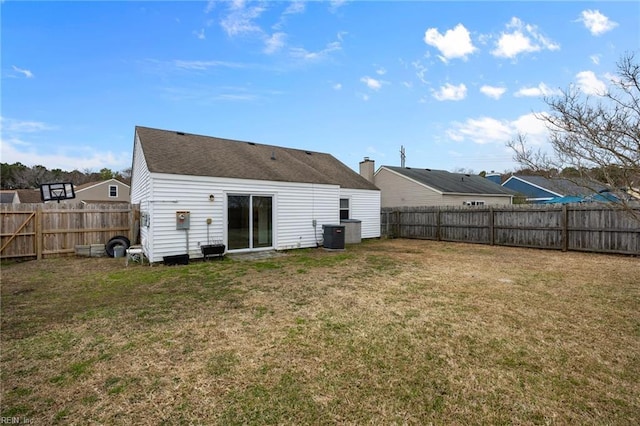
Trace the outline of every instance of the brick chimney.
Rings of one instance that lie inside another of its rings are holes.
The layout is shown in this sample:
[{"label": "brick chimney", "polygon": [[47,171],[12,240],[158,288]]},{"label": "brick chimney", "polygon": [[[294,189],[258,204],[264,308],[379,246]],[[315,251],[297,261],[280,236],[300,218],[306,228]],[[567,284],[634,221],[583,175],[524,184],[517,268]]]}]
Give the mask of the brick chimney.
[{"label": "brick chimney", "polygon": [[359,171],[360,175],[366,178],[369,182],[374,183],[374,177],[375,161],[369,159],[369,157],[364,157],[364,160],[359,163]]}]

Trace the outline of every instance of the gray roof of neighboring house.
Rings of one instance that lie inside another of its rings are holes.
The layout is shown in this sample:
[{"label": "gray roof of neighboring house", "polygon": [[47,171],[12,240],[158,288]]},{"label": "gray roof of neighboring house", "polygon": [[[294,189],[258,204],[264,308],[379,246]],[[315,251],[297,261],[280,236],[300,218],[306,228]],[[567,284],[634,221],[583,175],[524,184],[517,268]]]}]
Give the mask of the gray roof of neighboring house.
[{"label": "gray roof of neighboring house", "polygon": [[570,195],[577,196],[587,196],[608,189],[605,185],[599,182],[583,179],[549,178],[542,176],[514,175],[516,178],[537,186],[566,196]]},{"label": "gray roof of neighboring house", "polygon": [[378,190],[372,183],[329,154],[219,138],[137,126],[136,131],[139,138],[149,172],[185,175],[221,177],[257,180],[327,184],[338,185],[343,188],[357,189]]},{"label": "gray roof of neighboring house", "polygon": [[454,173],[443,170],[424,169],[408,167],[381,166],[443,193],[472,194],[487,194],[511,196],[516,193],[504,187],[481,176],[461,173]]},{"label": "gray roof of neighboring house", "polygon": [[9,204],[13,203],[14,198],[15,194],[15,191],[7,191],[9,192],[2,191],[4,192],[0,192],[0,203],[3,204]]}]

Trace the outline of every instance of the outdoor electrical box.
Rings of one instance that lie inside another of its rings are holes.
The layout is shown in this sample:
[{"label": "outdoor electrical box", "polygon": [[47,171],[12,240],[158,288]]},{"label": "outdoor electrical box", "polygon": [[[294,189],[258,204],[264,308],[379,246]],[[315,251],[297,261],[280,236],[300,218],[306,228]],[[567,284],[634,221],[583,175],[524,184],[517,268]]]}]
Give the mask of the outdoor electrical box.
[{"label": "outdoor electrical box", "polygon": [[176,214],[176,229],[179,230],[184,230],[189,229],[190,225],[190,212],[188,211],[177,211]]}]

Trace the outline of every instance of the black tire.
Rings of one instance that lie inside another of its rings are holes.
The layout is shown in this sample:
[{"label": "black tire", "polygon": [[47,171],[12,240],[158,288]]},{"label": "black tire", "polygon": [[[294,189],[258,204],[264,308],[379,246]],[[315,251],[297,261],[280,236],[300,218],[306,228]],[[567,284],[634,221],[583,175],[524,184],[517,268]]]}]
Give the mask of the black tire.
[{"label": "black tire", "polygon": [[118,236],[111,238],[105,246],[105,250],[110,257],[115,257],[114,249],[118,246],[122,246],[126,249],[130,247],[130,242],[128,238],[123,236]]}]

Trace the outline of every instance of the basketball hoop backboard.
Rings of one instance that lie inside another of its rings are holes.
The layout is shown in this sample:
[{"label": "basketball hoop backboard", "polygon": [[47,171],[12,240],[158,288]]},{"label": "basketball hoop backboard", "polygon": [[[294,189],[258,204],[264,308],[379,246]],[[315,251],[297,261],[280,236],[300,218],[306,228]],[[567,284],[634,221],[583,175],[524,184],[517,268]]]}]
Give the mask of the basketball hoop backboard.
[{"label": "basketball hoop backboard", "polygon": [[60,202],[60,200],[73,199],[75,198],[75,194],[72,183],[46,183],[46,184],[40,184],[41,198],[43,202],[50,201],[54,201]]}]

